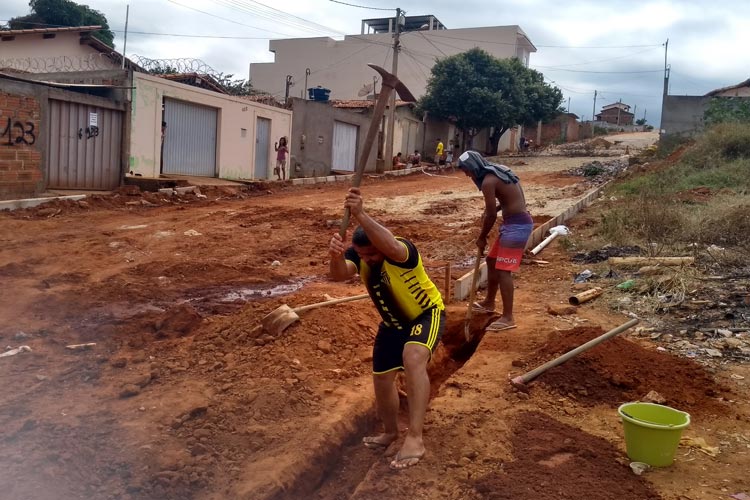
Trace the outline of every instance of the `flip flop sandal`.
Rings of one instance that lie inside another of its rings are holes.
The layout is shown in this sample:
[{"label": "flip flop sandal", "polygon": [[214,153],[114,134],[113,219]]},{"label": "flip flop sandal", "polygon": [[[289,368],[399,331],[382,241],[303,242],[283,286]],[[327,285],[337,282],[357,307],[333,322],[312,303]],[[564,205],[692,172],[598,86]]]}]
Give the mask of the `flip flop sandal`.
[{"label": "flip flop sandal", "polygon": [[491,324],[485,329],[488,331],[497,332],[507,330],[518,328],[516,324],[510,324],[503,322],[498,321]]},{"label": "flip flop sandal", "polygon": [[[369,449],[384,450],[388,448],[391,444],[393,442],[389,443],[383,443],[375,441],[366,441],[367,438],[363,438],[362,442],[365,447]],[[373,438],[371,437],[371,439],[375,439]]]},{"label": "flip flop sandal", "polygon": [[[403,457],[398,454],[396,456],[389,466],[391,470],[396,470],[394,471],[403,470],[412,467],[416,465],[420,462],[424,455],[424,453],[418,455],[404,456]],[[403,466],[394,465],[394,464],[404,463]]]},{"label": "flip flop sandal", "polygon": [[474,302],[472,305],[472,309],[474,312],[478,312],[483,313],[492,314],[495,312],[494,309],[488,309],[483,306],[478,302]]}]

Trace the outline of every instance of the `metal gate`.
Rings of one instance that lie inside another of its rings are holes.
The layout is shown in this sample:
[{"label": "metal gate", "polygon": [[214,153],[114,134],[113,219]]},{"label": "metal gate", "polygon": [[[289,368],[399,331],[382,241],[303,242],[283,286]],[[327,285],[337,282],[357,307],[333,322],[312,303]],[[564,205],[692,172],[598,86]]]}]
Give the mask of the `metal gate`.
[{"label": "metal gate", "polygon": [[255,163],[254,178],[259,179],[264,179],[269,177],[269,163],[270,141],[271,120],[258,117],[256,123]]},{"label": "metal gate", "polygon": [[121,140],[122,112],[78,103],[49,99],[50,115],[46,167],[48,188],[107,190],[116,188],[120,182]]},{"label": "metal gate", "polygon": [[352,125],[344,122],[334,121],[333,137],[332,170],[354,172],[356,163],[356,151],[358,130],[358,126]]},{"label": "metal gate", "polygon": [[162,173],[216,177],[217,109],[209,107],[167,98],[164,103],[164,119],[166,126],[162,147],[163,161]]}]

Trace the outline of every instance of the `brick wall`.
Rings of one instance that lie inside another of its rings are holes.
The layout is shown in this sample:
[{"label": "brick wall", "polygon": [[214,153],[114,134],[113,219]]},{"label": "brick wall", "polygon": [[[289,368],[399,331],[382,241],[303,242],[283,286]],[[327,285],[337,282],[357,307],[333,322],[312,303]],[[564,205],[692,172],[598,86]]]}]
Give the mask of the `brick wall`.
[{"label": "brick wall", "polygon": [[0,91],[0,198],[8,198],[28,196],[40,193],[44,187],[42,157],[41,150],[43,139],[40,123],[40,103],[33,97],[14,94]]}]

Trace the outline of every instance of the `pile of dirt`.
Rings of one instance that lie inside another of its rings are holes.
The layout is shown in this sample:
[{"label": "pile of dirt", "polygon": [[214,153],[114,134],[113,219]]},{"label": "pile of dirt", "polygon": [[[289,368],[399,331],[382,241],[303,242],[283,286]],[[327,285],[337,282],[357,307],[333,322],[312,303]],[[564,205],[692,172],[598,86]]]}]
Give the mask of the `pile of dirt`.
[{"label": "pile of dirt", "polygon": [[617,176],[628,169],[629,164],[627,158],[619,158],[606,161],[593,161],[572,169],[568,170],[569,174],[575,176],[582,176],[586,178],[589,183],[596,184],[600,184]]},{"label": "pile of dirt", "polygon": [[606,500],[648,500],[661,498],[645,479],[634,475],[628,467],[617,464],[622,454],[605,440],[559,422],[542,413],[528,412],[520,415],[511,436],[514,453],[514,461],[503,464],[500,470],[473,480],[473,485],[483,498],[490,500],[545,500],[578,499],[584,497]]},{"label": "pile of dirt", "polygon": [[[719,400],[719,396],[728,392],[709,375],[702,366],[691,360],[676,357],[668,353],[647,349],[635,343],[620,337],[615,337],[546,372],[537,379],[539,384],[586,405],[608,404],[615,405],[628,401],[639,400],[651,391],[656,391],[666,399],[665,404],[683,410],[699,413],[727,411],[728,407]],[[564,331],[553,332],[545,345],[528,358],[514,364],[529,369],[542,364],[604,333],[600,327],[580,327]]]}]

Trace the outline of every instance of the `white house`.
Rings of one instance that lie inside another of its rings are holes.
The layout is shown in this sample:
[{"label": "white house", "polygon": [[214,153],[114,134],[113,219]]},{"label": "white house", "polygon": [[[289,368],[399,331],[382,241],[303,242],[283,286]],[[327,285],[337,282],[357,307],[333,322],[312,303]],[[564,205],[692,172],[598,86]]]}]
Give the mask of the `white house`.
[{"label": "white house", "polygon": [[[252,84],[257,89],[281,96],[285,95],[287,75],[291,75],[293,85],[289,95],[305,97],[307,88],[321,86],[331,90],[330,99],[359,99],[372,93],[374,72],[366,64],[371,63],[380,65],[390,71],[391,67],[394,18],[363,19],[361,35],[347,35],[342,41],[327,37],[270,40],[268,49],[275,54],[275,61],[270,63],[250,63],[249,74]],[[518,25],[454,29],[447,29],[433,16],[406,17],[400,40],[401,47],[398,64],[398,77],[417,98],[424,94],[428,77],[436,59],[460,53],[478,47],[499,58],[516,57],[528,66],[530,54],[537,50]]]}]

